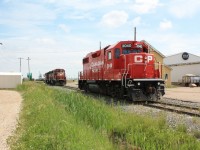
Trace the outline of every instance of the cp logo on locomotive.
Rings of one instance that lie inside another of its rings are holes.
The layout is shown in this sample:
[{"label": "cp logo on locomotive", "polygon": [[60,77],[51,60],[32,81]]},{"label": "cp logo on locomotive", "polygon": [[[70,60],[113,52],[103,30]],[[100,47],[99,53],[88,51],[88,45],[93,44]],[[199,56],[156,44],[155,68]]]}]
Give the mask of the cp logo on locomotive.
[{"label": "cp logo on locomotive", "polygon": [[[137,63],[142,63],[143,61],[143,56],[142,55],[135,55],[134,58],[134,62]],[[148,61],[146,62],[149,62],[153,60],[153,57],[151,56],[144,56],[146,58],[144,59]]]}]

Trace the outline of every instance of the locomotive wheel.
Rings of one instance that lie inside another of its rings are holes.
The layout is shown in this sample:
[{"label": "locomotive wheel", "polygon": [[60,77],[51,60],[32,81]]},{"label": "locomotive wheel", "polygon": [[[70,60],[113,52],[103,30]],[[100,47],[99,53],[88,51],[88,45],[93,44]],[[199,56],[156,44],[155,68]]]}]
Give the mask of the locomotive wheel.
[{"label": "locomotive wheel", "polygon": [[150,96],[149,97],[151,101],[157,101],[158,100],[158,96],[157,93],[158,95],[157,90],[154,94],[150,94]]},{"label": "locomotive wheel", "polygon": [[88,92],[88,85],[85,83],[83,88],[86,93]]},{"label": "locomotive wheel", "polygon": [[124,92],[122,87],[119,87],[115,90],[117,91],[116,94],[119,99],[122,99],[124,96]]},{"label": "locomotive wheel", "polygon": [[114,83],[111,87],[111,91],[110,94],[111,92],[111,97],[116,98],[117,96],[118,89]]}]

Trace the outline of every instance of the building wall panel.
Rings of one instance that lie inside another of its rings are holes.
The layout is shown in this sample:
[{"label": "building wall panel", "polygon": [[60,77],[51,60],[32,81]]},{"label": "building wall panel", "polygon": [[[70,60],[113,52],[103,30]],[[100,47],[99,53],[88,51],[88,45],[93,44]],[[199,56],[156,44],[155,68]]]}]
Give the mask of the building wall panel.
[{"label": "building wall panel", "polygon": [[171,67],[173,71],[171,73],[172,78],[172,82],[182,82],[182,78],[185,74],[189,74],[200,75],[200,64],[191,64],[193,65],[189,65],[175,66],[171,66]]},{"label": "building wall panel", "polygon": [[16,85],[22,84],[22,78],[21,74],[0,74],[0,88],[15,88],[18,86]]}]

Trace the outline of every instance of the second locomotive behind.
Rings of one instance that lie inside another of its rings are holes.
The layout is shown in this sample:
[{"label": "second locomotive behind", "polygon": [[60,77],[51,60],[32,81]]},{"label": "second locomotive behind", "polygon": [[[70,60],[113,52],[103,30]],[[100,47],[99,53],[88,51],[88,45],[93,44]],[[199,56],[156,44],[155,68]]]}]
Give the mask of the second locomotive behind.
[{"label": "second locomotive behind", "polygon": [[148,46],[144,42],[136,41],[121,41],[116,44],[108,46],[103,49],[87,54],[83,59],[83,71],[79,75],[79,88],[82,90],[96,92],[112,96],[121,98],[126,97],[134,101],[157,101],[165,94],[164,89],[164,82],[161,77],[162,77],[162,67],[161,63],[155,61],[154,55],[148,52]]},{"label": "second locomotive behind", "polygon": [[44,78],[45,76],[45,80],[44,80],[46,84],[53,85],[59,85],[63,86],[66,85],[66,77],[65,70],[63,69],[55,69],[51,71],[50,71],[46,73],[45,72]]}]

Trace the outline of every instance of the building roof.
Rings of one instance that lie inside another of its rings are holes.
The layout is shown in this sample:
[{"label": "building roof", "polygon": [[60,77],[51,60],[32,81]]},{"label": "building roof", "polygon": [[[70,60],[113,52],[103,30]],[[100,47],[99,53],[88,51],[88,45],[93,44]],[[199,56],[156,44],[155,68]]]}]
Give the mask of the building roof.
[{"label": "building roof", "polygon": [[[167,59],[169,57],[173,57],[181,54],[181,55],[186,51],[174,54],[167,56],[166,55]],[[196,57],[200,58],[200,56],[187,52],[189,54],[195,57]]]},{"label": "building roof", "polygon": [[[181,52],[179,53],[168,56],[164,58],[164,63],[170,66],[176,66],[185,65],[189,64],[187,65],[195,64],[199,64],[200,62],[200,57],[196,55],[186,52]],[[183,57],[184,53],[185,53],[189,56],[185,59]]]},{"label": "building roof", "polygon": [[0,75],[18,75],[22,76],[22,73],[18,72],[0,72]]},{"label": "building roof", "polygon": [[162,57],[165,58],[167,56],[164,55],[159,51],[151,45],[151,44],[144,40],[140,41],[143,42],[147,45],[148,45],[150,49],[151,49],[157,53]]}]

